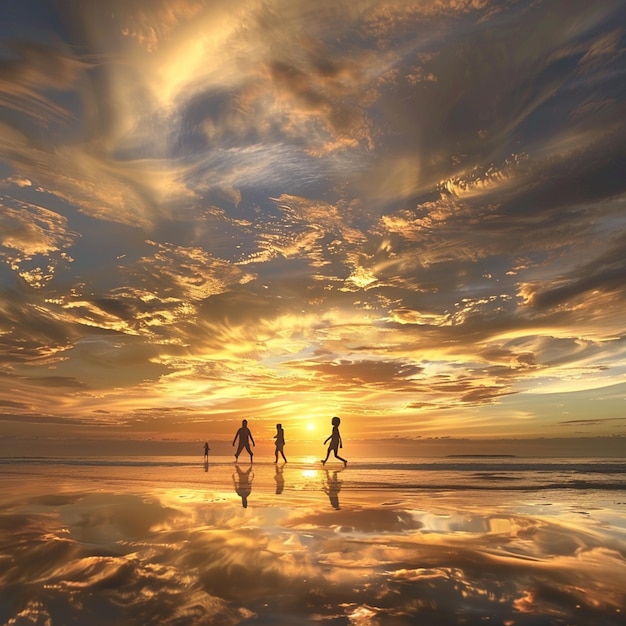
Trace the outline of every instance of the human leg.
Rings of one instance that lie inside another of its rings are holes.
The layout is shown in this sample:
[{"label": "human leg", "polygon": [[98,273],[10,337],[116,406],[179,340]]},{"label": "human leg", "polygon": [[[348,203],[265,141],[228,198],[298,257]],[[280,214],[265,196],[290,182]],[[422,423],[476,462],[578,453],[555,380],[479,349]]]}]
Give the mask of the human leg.
[{"label": "human leg", "polygon": [[347,460],[338,455],[338,451],[336,448],[334,451],[334,455],[336,458],[344,463],[344,467],[347,466]]},{"label": "human leg", "polygon": [[332,445],[330,445],[327,450],[326,456],[325,459],[322,460],[322,464],[325,464],[327,461],[329,457],[330,453],[333,448],[332,449]]}]

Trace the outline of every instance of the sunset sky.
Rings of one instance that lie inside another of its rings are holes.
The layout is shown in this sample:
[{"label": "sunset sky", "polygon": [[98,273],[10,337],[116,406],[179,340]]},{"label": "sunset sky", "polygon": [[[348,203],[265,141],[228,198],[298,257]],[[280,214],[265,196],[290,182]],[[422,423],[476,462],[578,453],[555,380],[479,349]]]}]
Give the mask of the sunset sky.
[{"label": "sunset sky", "polygon": [[0,2],[0,441],[5,455],[18,445],[71,440],[230,440],[243,417],[252,421],[257,440],[271,440],[276,422],[283,422],[289,440],[326,438],[332,415],[340,415],[346,440],[626,436],[626,3],[616,0],[22,0]]}]

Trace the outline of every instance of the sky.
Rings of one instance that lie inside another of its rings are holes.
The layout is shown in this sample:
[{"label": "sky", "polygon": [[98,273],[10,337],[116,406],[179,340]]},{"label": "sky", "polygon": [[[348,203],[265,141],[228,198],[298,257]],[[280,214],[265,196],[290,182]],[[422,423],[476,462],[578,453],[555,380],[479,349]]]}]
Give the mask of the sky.
[{"label": "sky", "polygon": [[279,421],[290,440],[325,439],[335,414],[348,441],[613,437],[626,435],[626,280],[626,4],[616,0],[195,0],[1,1],[0,33],[0,443],[6,452],[36,442],[143,440],[168,441],[229,440],[245,417],[258,440],[270,440]]}]

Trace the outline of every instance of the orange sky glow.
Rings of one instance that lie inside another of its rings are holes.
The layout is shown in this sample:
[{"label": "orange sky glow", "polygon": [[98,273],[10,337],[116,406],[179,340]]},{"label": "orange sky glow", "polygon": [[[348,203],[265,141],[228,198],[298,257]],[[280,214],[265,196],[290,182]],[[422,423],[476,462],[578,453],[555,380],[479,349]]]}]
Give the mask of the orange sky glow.
[{"label": "orange sky glow", "polygon": [[[365,447],[389,440],[388,449],[417,455],[440,438],[480,442],[479,451],[509,450],[503,440],[599,438],[593,450],[618,450],[609,440],[626,437],[626,280],[626,104],[624,10],[617,2],[354,0],[228,0],[108,0],[101,2],[16,2],[0,27],[0,442],[3,454],[63,450],[67,442],[102,442],[92,449],[116,451],[117,441],[230,442],[243,417],[249,419],[256,438],[268,446],[280,421],[290,443],[304,453],[330,435],[330,417],[341,416],[343,438]],[[455,443],[441,452],[467,451],[472,447]]]}]

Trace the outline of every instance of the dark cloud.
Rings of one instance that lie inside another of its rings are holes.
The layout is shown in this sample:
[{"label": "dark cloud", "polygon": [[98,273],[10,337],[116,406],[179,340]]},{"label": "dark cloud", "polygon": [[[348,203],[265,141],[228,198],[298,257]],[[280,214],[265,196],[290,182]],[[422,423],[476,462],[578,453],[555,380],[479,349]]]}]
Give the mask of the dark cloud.
[{"label": "dark cloud", "polygon": [[80,388],[85,387],[83,382],[73,378],[58,376],[44,376],[40,377],[32,377],[27,381],[37,386],[59,388]]},{"label": "dark cloud", "polygon": [[423,368],[413,363],[405,363],[398,361],[380,361],[358,360],[350,361],[343,358],[335,362],[299,364],[315,372],[329,385],[333,388],[350,387],[379,387],[402,389],[409,390],[412,385],[411,380],[422,372]]},{"label": "dark cloud", "polygon": [[623,277],[626,271],[626,240],[622,235],[615,240],[611,235],[607,235],[602,247],[596,252],[600,253],[596,256],[590,251],[589,257],[594,256],[566,275],[555,279],[553,285],[536,285],[531,288],[530,304],[539,309],[548,309],[558,307],[573,301],[578,301],[588,293],[592,291],[599,291],[610,294],[621,302],[624,298],[624,284]]},{"label": "dark cloud", "polygon": [[72,346],[75,335],[74,331],[48,309],[39,306],[40,300],[26,288],[3,289],[2,296],[0,324],[3,332],[0,338],[0,349],[5,363],[19,362],[30,363],[39,362],[45,364],[56,361],[57,356]]},{"label": "dark cloud", "polygon": [[561,424],[572,425],[580,425],[584,426],[589,425],[605,424],[610,422],[619,421],[626,421],[626,418],[591,418],[589,419],[567,420],[562,421]]},{"label": "dark cloud", "polygon": [[0,401],[0,406],[3,407],[11,409],[26,409],[27,407],[28,406],[24,403],[10,400],[6,399]]},{"label": "dark cloud", "polygon": [[88,62],[76,58],[58,37],[53,41],[43,43],[32,40],[5,40],[1,45],[4,52],[3,59],[0,63],[0,104],[4,110],[4,115],[0,115],[0,121],[6,119],[17,125],[22,132],[37,139],[42,137],[41,132],[43,128],[61,124],[66,130],[74,116],[73,111],[63,103],[59,93],[75,88],[78,81],[91,66]]}]

